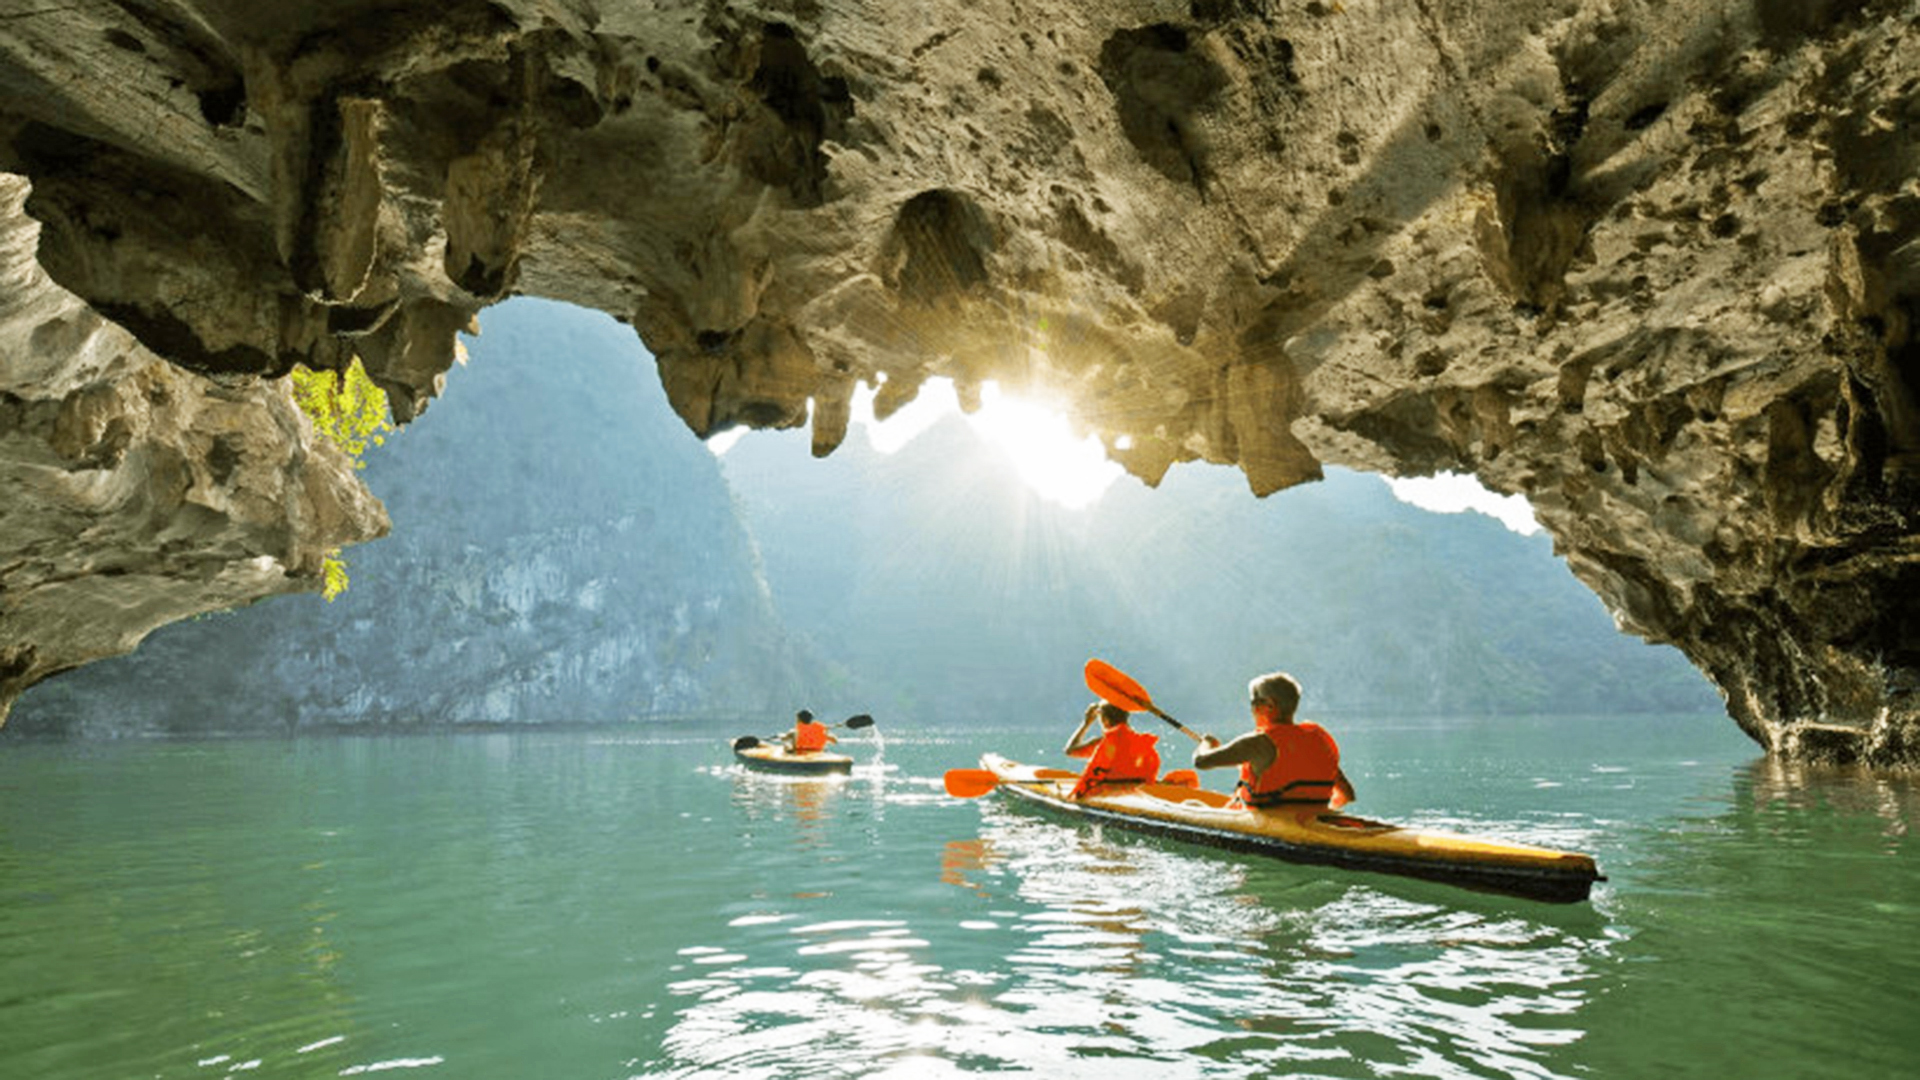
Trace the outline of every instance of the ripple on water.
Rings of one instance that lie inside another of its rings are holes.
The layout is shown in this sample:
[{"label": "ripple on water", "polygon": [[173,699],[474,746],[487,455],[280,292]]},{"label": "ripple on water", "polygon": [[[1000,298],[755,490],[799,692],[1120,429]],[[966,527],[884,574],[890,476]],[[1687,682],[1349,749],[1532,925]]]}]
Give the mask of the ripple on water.
[{"label": "ripple on water", "polygon": [[1267,862],[1049,821],[991,802],[944,798],[940,768],[975,760],[981,745],[888,744],[892,768],[831,783],[772,781],[725,768],[725,738],[674,743],[544,737],[227,743],[177,755],[168,745],[0,758],[0,1074],[54,1080],[153,1075],[434,1075],[748,1077],[1016,1075],[1054,1077],[1549,1077],[1662,1075],[1666,1065],[1738,1064],[1725,1075],[1900,1076],[1920,1051],[1911,1032],[1864,1022],[1860,1001],[1888,1001],[1919,982],[1915,786],[1865,779],[1813,779],[1628,758],[1610,738],[1600,762],[1634,766],[1626,777],[1537,755],[1503,771],[1407,751],[1369,780],[1382,818],[1596,852],[1612,879],[1590,905],[1540,905],[1400,879]]},{"label": "ripple on water", "polygon": [[1575,933],[1515,915],[1430,903],[1417,885],[1403,894],[1288,867],[1273,867],[1057,824],[990,805],[982,808],[977,840],[945,842],[938,871],[956,916],[942,921],[919,909],[902,917],[804,919],[799,911],[761,912],[727,922],[740,936],[726,947],[701,946],[701,955],[741,957],[674,986],[683,1003],[664,1046],[672,1075],[828,1074],[857,1059],[867,1075],[928,1075],[986,1071],[1031,1076],[1374,1075],[1382,1067],[1435,1076],[1550,1075],[1542,1055],[1581,1036],[1567,1020],[1583,1002],[1596,946]]}]

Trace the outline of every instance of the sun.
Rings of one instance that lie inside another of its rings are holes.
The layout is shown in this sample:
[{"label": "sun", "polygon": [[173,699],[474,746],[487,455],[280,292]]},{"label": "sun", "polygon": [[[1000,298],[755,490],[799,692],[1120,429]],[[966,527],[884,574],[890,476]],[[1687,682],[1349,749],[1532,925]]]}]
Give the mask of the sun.
[{"label": "sun", "polygon": [[1100,441],[1092,435],[1075,437],[1065,414],[1047,405],[1005,394],[996,383],[988,382],[982,385],[981,407],[966,419],[978,435],[1007,454],[1025,483],[1039,496],[1071,509],[1082,509],[1098,500],[1125,471],[1109,459]]},{"label": "sun", "polygon": [[[1022,481],[1039,496],[1069,509],[1083,509],[1095,503],[1125,471],[1109,459],[1099,440],[1091,435],[1075,437],[1065,414],[1054,406],[1004,393],[995,381],[982,383],[979,408],[971,414],[963,413],[952,380],[935,376],[921,385],[914,399],[881,422],[873,413],[874,388],[863,382],[856,387],[852,402],[852,424],[864,429],[872,447],[883,455],[895,452],[945,417],[959,413],[985,445],[1007,456]],[[709,450],[723,456],[748,429],[740,426],[706,439]]]}]

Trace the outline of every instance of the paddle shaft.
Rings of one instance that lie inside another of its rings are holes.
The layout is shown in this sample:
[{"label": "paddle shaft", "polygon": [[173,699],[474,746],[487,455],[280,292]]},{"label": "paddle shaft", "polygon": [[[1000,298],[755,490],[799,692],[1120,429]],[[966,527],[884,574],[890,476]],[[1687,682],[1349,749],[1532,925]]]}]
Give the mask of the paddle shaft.
[{"label": "paddle shaft", "polygon": [[[957,768],[946,771],[943,778],[946,791],[950,796],[958,798],[973,798],[989,794],[1002,782],[1001,778],[991,770],[980,768],[973,769]],[[1201,786],[1198,775],[1192,770],[1176,770],[1161,778],[1160,783],[1170,785],[1197,788]],[[1072,777],[1067,773],[1058,778]]]},{"label": "paddle shaft", "polygon": [[1150,701],[1146,703],[1146,710],[1171,725],[1199,743],[1204,741],[1203,737],[1156,707],[1155,708]]}]

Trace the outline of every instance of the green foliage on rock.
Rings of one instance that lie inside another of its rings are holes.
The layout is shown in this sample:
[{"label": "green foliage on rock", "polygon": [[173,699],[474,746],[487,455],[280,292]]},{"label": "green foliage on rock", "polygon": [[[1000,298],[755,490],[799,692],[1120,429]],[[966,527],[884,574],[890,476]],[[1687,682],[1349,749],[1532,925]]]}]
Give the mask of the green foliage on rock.
[{"label": "green foliage on rock", "polygon": [[[289,375],[295,403],[311,420],[316,431],[349,457],[355,469],[365,468],[364,454],[371,446],[384,445],[385,434],[392,431],[387,396],[366,373],[357,355],[344,371],[314,370],[298,364]],[[346,563],[337,548],[322,556],[323,598],[330,603],[346,591],[349,583]]]},{"label": "green foliage on rock", "polygon": [[330,603],[347,590],[349,582],[346,562],[339,556],[339,549],[335,549],[323,556],[323,571],[324,583],[322,593],[323,598]]},{"label": "green foliage on rock", "polygon": [[[315,371],[306,365],[296,365],[288,377],[294,384],[294,401],[313,423],[313,428],[352,460],[354,469],[365,469],[367,448],[386,444],[386,431],[395,430],[386,406],[386,392],[367,377],[367,371],[355,355],[345,371]],[[340,548],[335,548],[321,559],[321,595],[330,603],[348,589],[348,562],[340,556]]]},{"label": "green foliage on rock", "polygon": [[290,374],[295,402],[312,421],[316,430],[353,460],[355,468],[364,468],[363,455],[369,447],[384,444],[385,434],[394,430],[390,422],[387,396],[367,375],[359,359],[355,356],[345,371],[313,370],[297,365]]}]

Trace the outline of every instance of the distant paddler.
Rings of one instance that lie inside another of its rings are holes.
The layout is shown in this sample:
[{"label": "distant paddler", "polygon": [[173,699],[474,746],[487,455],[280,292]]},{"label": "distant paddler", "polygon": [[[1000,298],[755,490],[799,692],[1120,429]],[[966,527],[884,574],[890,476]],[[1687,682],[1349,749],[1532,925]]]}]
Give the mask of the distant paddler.
[{"label": "distant paddler", "polygon": [[740,736],[733,741],[733,752],[737,761],[750,768],[770,772],[810,775],[839,773],[846,774],[852,771],[853,759],[843,754],[826,752],[826,747],[838,741],[830,732],[831,728],[863,729],[874,725],[874,718],[866,714],[857,714],[838,724],[824,725],[815,721],[810,711],[803,709],[797,712],[793,728],[785,733],[765,739],[750,735]]},{"label": "distant paddler", "polygon": [[816,721],[812,713],[804,708],[796,713],[794,728],[781,738],[788,753],[816,753],[824,751],[828,745],[838,743],[837,738],[829,731],[827,726]]}]

